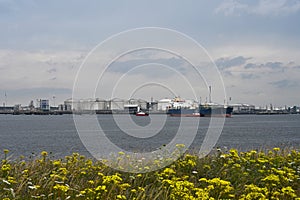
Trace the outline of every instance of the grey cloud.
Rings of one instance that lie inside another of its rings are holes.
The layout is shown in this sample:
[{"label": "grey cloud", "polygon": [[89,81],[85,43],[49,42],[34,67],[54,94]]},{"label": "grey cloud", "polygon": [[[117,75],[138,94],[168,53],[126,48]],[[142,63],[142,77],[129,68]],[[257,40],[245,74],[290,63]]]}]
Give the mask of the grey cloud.
[{"label": "grey cloud", "polygon": [[294,61],[291,61],[287,64],[292,65],[296,64],[295,63]]},{"label": "grey cloud", "polygon": [[243,73],[242,75],[241,73],[241,78],[244,79],[255,79],[260,78],[260,76],[256,74],[250,73]]},{"label": "grey cloud", "polygon": [[215,61],[215,62],[218,67],[218,68],[223,69],[229,68],[235,66],[239,66],[245,64],[247,60],[252,59],[250,58],[246,58],[242,56],[236,56],[238,57],[230,58],[220,58]]},{"label": "grey cloud", "polygon": [[48,73],[52,73],[57,72],[57,69],[56,68],[52,68],[47,70]]},{"label": "grey cloud", "polygon": [[59,64],[58,63],[51,60],[49,60],[45,62],[46,64],[51,66],[55,65]]},{"label": "grey cloud", "polygon": [[228,70],[224,70],[223,72],[222,70],[222,74],[225,76],[229,76],[227,77],[232,76],[233,76],[232,72],[231,72]]},{"label": "grey cloud", "polygon": [[266,67],[274,69],[281,69],[283,67],[281,62],[268,62],[265,64],[265,68]]},{"label": "grey cloud", "polygon": [[293,66],[294,69],[300,69],[300,65],[296,65],[298,66]]},{"label": "grey cloud", "polygon": [[[159,64],[165,65],[183,74],[187,73],[187,67],[185,66],[189,65],[188,63],[181,59],[176,58],[172,57],[174,58],[164,59],[135,59],[126,61],[122,61],[116,62],[110,65],[107,71],[109,72],[126,73],[130,70],[137,66],[146,64],[155,63],[152,65]],[[150,68],[145,69],[145,67],[142,71],[137,69],[130,73],[141,74],[147,74],[148,76],[152,76],[156,77],[161,76],[168,76],[168,74],[162,73],[157,73],[157,71],[154,71]]]},{"label": "grey cloud", "polygon": [[248,64],[244,65],[244,69],[259,69],[268,68],[276,71],[273,72],[277,72],[280,71],[280,72],[284,71],[285,67],[285,65],[283,63],[279,62],[268,62],[266,63],[262,63],[258,64],[254,63],[246,63]]},{"label": "grey cloud", "polygon": [[271,0],[260,0],[256,3],[251,2],[251,1],[246,3],[242,2],[239,0],[226,0],[228,1],[224,1],[215,9],[215,13],[222,13],[226,16],[238,16],[242,14],[262,15],[263,16],[269,15],[270,16],[276,16],[289,15],[293,13],[299,12],[300,8],[300,2],[298,1],[282,0],[277,1]]},{"label": "grey cloud", "polygon": [[288,88],[295,87],[299,86],[298,82],[291,80],[286,79],[277,81],[274,82],[270,82],[271,85],[273,85],[278,88]]},{"label": "grey cloud", "polygon": [[244,67],[245,69],[249,69],[258,68],[256,67],[260,66],[262,65],[257,65],[252,63],[249,63],[245,65]]},{"label": "grey cloud", "polygon": [[239,15],[243,12],[248,10],[249,9],[249,5],[241,3],[237,1],[233,0],[227,0],[229,1],[224,1],[215,9],[215,13],[222,13],[226,16],[233,15]]}]

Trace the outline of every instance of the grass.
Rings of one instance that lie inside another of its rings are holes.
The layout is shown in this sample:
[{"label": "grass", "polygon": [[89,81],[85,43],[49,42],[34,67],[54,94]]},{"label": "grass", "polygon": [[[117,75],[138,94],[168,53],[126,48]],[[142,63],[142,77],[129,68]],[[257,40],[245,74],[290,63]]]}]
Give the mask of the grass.
[{"label": "grass", "polygon": [[138,174],[127,173],[111,169],[99,161],[95,161],[75,153],[62,159],[50,159],[44,150],[38,158],[27,161],[22,158],[11,162],[7,157],[10,151],[4,149],[3,158],[0,167],[0,198],[5,200],[12,199],[163,199],[207,199],[211,200],[216,199],[300,199],[300,154],[299,150],[275,148],[265,152],[258,152],[254,150],[246,152],[239,152],[235,149],[225,152],[218,150],[213,154],[201,159],[195,155],[186,154],[178,160],[167,167],[153,172]]}]

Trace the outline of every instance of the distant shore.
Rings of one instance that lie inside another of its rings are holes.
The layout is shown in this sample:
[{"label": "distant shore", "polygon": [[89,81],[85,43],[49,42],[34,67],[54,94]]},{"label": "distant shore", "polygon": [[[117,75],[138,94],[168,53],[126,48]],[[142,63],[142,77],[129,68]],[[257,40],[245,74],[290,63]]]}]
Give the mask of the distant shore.
[{"label": "distant shore", "polygon": [[[24,110],[18,111],[6,110],[2,110],[1,109],[0,114],[13,115],[51,115],[80,114],[132,114],[134,113],[130,113],[126,110],[93,110],[73,111],[58,111],[60,110],[46,111],[37,110],[31,111]],[[299,112],[293,112],[273,111],[258,111],[256,112],[233,112],[232,115],[275,115],[294,114],[300,114]],[[149,111],[150,114],[167,114],[166,111]]]},{"label": "distant shore", "polygon": [[[9,110],[7,111],[0,111],[0,114],[20,115],[55,115],[74,114],[114,114],[132,114],[134,113],[130,113],[126,110],[92,110],[74,111],[60,111],[56,110],[52,111],[13,111]],[[149,113],[154,114],[166,114],[166,111],[152,111]]]}]

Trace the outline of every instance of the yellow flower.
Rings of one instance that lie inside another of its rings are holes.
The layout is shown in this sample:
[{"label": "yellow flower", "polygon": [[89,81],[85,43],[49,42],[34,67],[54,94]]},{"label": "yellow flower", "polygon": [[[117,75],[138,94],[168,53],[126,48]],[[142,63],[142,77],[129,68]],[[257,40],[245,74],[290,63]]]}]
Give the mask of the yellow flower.
[{"label": "yellow flower", "polygon": [[278,183],[280,180],[278,176],[273,174],[271,174],[269,175],[263,179],[261,180],[268,182],[274,182]]},{"label": "yellow flower", "polygon": [[60,173],[65,175],[69,172],[68,171],[67,169],[63,167],[64,168],[59,168],[59,171],[62,172]]},{"label": "yellow flower", "polygon": [[280,151],[280,148],[276,147],[272,149],[274,150],[273,151],[277,152]]},{"label": "yellow flower", "polygon": [[126,196],[124,195],[117,195],[117,199],[122,199],[126,200]]},{"label": "yellow flower", "polygon": [[127,187],[128,189],[131,185],[127,183],[124,183],[120,185],[120,187],[122,190],[126,190]]},{"label": "yellow flower", "polygon": [[132,193],[136,193],[137,192],[136,189],[131,189],[131,190]]},{"label": "yellow flower", "polygon": [[17,183],[17,182],[14,177],[9,176],[8,178],[8,182],[12,184]]},{"label": "yellow flower", "polygon": [[165,174],[175,174],[176,173],[173,169],[169,168],[167,168],[162,172]]},{"label": "yellow flower", "polygon": [[102,185],[98,186],[95,190],[96,191],[102,191],[106,192],[107,190],[106,189],[106,185]]},{"label": "yellow flower", "polygon": [[53,165],[58,167],[59,166],[61,165],[61,161],[59,160],[55,160],[54,162],[53,160]]},{"label": "yellow flower", "polygon": [[48,152],[44,151],[42,151],[41,154],[44,158],[45,157],[48,155]]},{"label": "yellow flower", "polygon": [[255,150],[251,150],[250,153],[252,155],[257,154],[257,151]]},{"label": "yellow flower", "polygon": [[200,181],[207,182],[207,179],[205,178],[200,178],[199,181],[202,182]]},{"label": "yellow flower", "polygon": [[11,165],[9,164],[3,164],[1,168],[2,171],[6,172],[11,170]]},{"label": "yellow flower", "polygon": [[69,190],[69,186],[65,185],[57,184],[53,187],[53,189],[62,191],[63,192],[67,192]]},{"label": "yellow flower", "polygon": [[287,187],[285,187],[281,189],[282,194],[285,196],[291,197],[289,198],[291,199],[293,199],[298,196],[295,194],[295,190],[294,190],[289,186]]}]

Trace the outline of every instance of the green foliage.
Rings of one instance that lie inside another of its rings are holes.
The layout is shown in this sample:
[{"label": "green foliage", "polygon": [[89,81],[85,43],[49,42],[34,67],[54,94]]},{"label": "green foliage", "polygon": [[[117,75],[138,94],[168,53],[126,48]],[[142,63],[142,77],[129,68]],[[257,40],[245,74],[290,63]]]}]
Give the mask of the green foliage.
[{"label": "green foliage", "polygon": [[[153,172],[138,174],[131,174],[112,169],[100,162],[89,159],[76,153],[63,159],[54,160],[49,158],[47,152],[43,151],[38,159],[26,161],[22,159],[13,162],[7,159],[9,151],[4,149],[3,159],[0,165],[0,199],[116,199],[192,199],[210,200],[217,199],[258,199],[300,199],[300,153],[296,150],[282,150],[276,147],[266,153],[253,150],[248,152],[239,152],[233,148],[226,154],[219,149],[215,153],[204,158],[200,158],[195,155],[186,154],[178,160],[167,167]],[[118,155],[124,157],[124,152]]]}]

